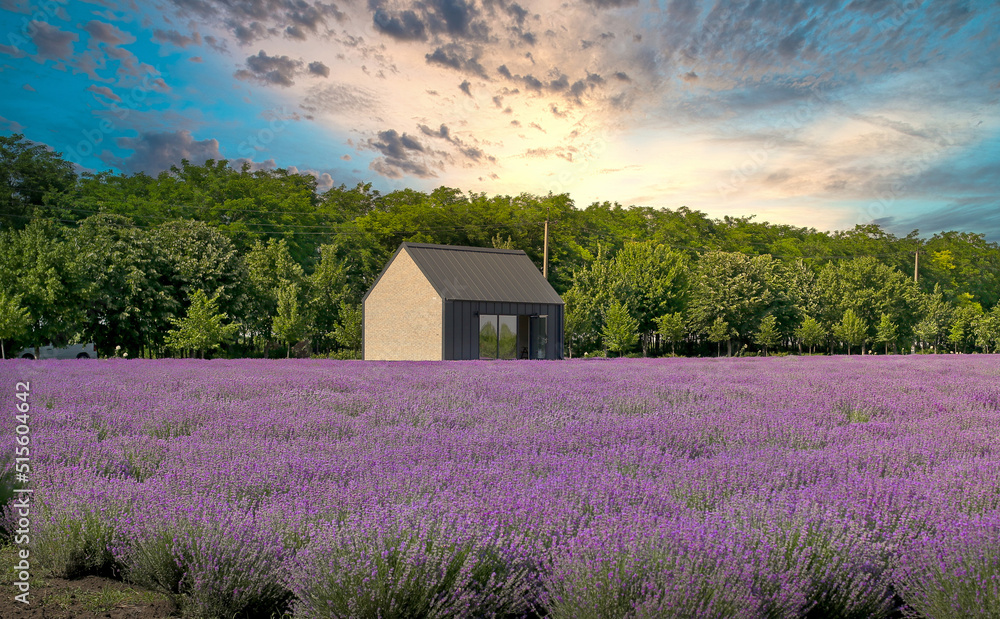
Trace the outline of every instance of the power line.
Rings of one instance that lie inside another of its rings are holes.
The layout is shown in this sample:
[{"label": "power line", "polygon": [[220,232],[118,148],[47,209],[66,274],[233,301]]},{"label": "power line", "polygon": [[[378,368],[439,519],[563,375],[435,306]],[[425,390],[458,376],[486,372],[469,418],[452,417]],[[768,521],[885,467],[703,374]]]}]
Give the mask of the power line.
[{"label": "power line", "polygon": [[[535,223],[522,222],[518,223],[500,224],[488,228],[471,224],[451,226],[428,226],[400,229],[369,230],[352,223],[335,226],[286,224],[265,222],[236,222],[249,226],[266,226],[278,228],[274,230],[264,230],[246,229],[247,233],[267,235],[278,233],[288,228],[323,228],[327,230],[323,232],[312,232],[292,231],[292,235],[299,237],[338,237],[361,236],[367,234],[401,236],[441,231],[478,230],[488,234],[498,228],[532,228],[541,226],[543,222]],[[827,254],[820,253],[810,254],[777,254],[769,252],[760,253],[755,255],[767,255],[779,259],[830,260],[853,259],[862,257],[885,258],[895,258],[908,257],[912,250],[902,249],[896,252],[884,253]],[[608,239],[617,242],[627,241],[608,232],[595,230],[583,224],[574,231],[580,232],[582,227],[589,239]],[[708,247],[696,247],[653,241],[660,245],[682,251],[690,251],[701,255],[708,253],[727,250]],[[46,219],[60,223],[79,224],[77,220],[7,214],[0,214],[0,216],[36,220]],[[144,230],[153,230],[157,226],[132,223],[133,227]],[[192,221],[189,219],[163,217],[167,221]],[[210,225],[214,222],[201,222]],[[731,253],[747,253],[735,251]],[[97,212],[111,214],[118,213]],[[763,245],[767,242],[758,242]]]}]

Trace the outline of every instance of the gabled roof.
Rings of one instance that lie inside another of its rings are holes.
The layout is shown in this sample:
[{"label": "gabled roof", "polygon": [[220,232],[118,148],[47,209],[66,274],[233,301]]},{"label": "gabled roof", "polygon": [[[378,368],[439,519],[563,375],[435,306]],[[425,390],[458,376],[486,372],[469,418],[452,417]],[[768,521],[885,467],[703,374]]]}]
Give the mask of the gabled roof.
[{"label": "gabled roof", "polygon": [[444,300],[461,300],[530,303],[563,304],[562,300],[524,251],[487,248],[411,243],[402,243],[396,254],[405,249],[432,286]]}]

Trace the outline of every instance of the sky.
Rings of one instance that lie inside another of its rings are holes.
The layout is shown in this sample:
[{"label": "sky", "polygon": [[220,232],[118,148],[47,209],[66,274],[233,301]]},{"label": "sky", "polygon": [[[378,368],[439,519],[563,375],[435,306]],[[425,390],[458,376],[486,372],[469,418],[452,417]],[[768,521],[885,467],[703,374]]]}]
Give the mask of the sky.
[{"label": "sky", "polygon": [[782,1],[512,0],[87,0],[0,0],[0,134],[20,133],[61,153],[82,170],[159,173],[184,158],[194,163],[224,159],[256,169],[281,168],[314,175],[320,188],[369,182],[381,191],[451,187],[494,195],[567,193],[581,209],[594,202],[701,210],[713,217],[754,215],[757,220],[834,231],[874,222],[893,232],[959,230],[1000,238],[1000,3],[903,0]]}]

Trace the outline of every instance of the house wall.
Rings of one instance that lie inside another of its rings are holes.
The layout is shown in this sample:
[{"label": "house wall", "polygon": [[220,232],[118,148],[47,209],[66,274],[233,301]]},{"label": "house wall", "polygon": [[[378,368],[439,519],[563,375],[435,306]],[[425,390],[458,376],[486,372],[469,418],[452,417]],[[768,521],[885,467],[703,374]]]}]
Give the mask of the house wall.
[{"label": "house wall", "polygon": [[456,300],[444,302],[444,322],[445,326],[444,349],[444,359],[478,359],[479,331],[479,314],[530,315],[535,314],[548,316],[547,333],[546,359],[563,359],[564,317],[564,305],[551,304],[508,303],[479,301],[462,301]]},{"label": "house wall", "polygon": [[400,251],[364,301],[364,359],[369,360],[442,360],[442,300],[405,250]]}]

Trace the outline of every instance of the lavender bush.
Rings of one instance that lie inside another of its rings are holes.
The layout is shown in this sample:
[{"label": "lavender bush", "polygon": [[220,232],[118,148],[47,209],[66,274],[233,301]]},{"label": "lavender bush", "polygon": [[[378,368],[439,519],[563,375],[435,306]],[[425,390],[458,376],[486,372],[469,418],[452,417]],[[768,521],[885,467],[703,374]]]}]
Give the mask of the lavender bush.
[{"label": "lavender bush", "polygon": [[341,618],[360,617],[404,618],[415,617],[489,617],[522,616],[532,607],[535,575],[523,544],[523,535],[493,531],[473,524],[443,521],[433,515],[433,510],[422,510],[402,516],[384,513],[371,517],[353,518],[313,535],[311,544],[291,562],[288,579],[296,596],[295,615],[305,617]]},{"label": "lavender bush", "polygon": [[367,363],[325,360],[0,362],[4,384],[32,375],[32,488],[41,507],[38,554],[67,573],[116,573],[178,595],[189,616],[264,616],[283,609],[301,617],[392,616],[453,617],[928,617],[997,616],[1000,599],[1000,406],[1000,357],[970,356],[933,357],[604,360],[548,362]]}]

